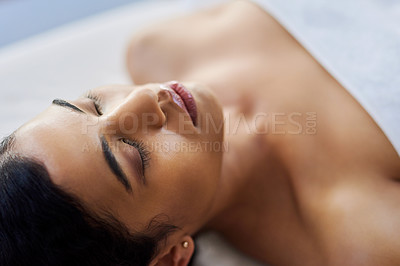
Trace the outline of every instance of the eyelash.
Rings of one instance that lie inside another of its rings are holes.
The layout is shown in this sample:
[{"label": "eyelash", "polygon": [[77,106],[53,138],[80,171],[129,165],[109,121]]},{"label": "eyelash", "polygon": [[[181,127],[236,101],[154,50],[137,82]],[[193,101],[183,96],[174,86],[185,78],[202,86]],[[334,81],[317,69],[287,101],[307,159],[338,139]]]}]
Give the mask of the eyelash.
[{"label": "eyelash", "polygon": [[[131,146],[135,147],[138,151],[140,155],[142,161],[143,169],[143,174],[149,163],[150,158],[150,154],[147,149],[143,142],[139,140],[130,140],[123,138],[121,141]],[[103,115],[102,106],[102,102],[101,98],[97,95],[90,92],[88,92],[86,96],[86,98],[88,98],[92,100],[95,108],[98,115]]]},{"label": "eyelash", "polygon": [[136,148],[139,152],[142,161],[143,169],[143,174],[148,166],[150,158],[150,154],[147,149],[143,141],[137,140],[131,140],[123,138],[122,137],[121,141]]},{"label": "eyelash", "polygon": [[88,98],[92,100],[95,108],[98,115],[103,115],[102,106],[102,101],[100,97],[100,96],[97,95],[90,92],[88,92],[86,96],[86,98]]}]

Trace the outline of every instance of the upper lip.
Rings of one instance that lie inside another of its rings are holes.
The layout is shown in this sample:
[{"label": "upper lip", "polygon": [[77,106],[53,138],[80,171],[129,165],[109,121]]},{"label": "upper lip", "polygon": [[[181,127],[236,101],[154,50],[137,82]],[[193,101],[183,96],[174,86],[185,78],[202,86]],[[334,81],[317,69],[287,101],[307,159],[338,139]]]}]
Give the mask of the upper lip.
[{"label": "upper lip", "polygon": [[180,83],[176,82],[172,81],[174,82],[169,82],[165,84],[164,83],[162,87],[170,92],[173,101],[187,113],[190,117],[195,127],[197,124],[197,109],[195,101],[193,96],[188,89],[187,89]]}]

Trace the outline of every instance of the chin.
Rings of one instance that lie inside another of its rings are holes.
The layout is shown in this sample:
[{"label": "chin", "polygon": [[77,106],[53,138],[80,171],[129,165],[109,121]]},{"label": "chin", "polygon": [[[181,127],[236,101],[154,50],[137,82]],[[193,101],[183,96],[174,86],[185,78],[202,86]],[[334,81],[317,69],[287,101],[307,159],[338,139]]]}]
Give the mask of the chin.
[{"label": "chin", "polygon": [[[210,141],[223,141],[223,117],[222,106],[220,102],[217,98],[213,91],[207,85],[195,82],[183,82],[183,84],[193,95],[195,99],[197,108],[198,116],[198,123],[197,127],[202,134],[208,135],[212,138]],[[214,130],[214,127],[220,128],[220,130]]]}]

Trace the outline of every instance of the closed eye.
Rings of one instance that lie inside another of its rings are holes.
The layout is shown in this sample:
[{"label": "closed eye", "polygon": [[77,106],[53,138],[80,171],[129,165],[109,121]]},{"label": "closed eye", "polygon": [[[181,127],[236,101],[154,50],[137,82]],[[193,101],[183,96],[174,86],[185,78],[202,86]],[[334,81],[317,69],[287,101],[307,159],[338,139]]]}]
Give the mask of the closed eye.
[{"label": "closed eye", "polygon": [[100,96],[91,92],[88,92],[85,97],[92,100],[96,111],[99,116],[103,115],[103,107],[102,100]]},{"label": "closed eye", "polygon": [[145,171],[149,164],[150,158],[150,154],[147,149],[145,145],[142,141],[138,140],[134,140],[123,138],[121,140],[122,142],[135,148],[139,153],[141,161],[142,169],[141,168],[141,173],[143,181],[145,181]]}]

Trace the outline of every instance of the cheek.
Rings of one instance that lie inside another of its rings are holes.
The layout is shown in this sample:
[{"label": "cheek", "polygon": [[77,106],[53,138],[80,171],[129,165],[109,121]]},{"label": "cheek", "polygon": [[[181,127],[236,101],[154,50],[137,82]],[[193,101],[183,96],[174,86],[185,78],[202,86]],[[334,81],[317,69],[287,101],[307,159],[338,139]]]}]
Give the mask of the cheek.
[{"label": "cheek", "polygon": [[216,193],[219,182],[220,168],[220,160],[217,154],[198,152],[192,154],[188,153],[182,154],[176,162],[173,172],[168,173],[169,178],[166,181],[166,186],[170,186],[168,198],[172,204],[170,206],[172,212],[179,213],[190,213],[193,217],[202,215],[208,211]]},{"label": "cheek", "polygon": [[164,135],[159,139],[160,143],[169,144],[165,146],[154,148],[148,174],[150,178],[148,181],[149,187],[146,207],[149,202],[154,213],[165,213],[173,217],[187,217],[189,213],[193,219],[198,219],[208,211],[214,199],[219,183],[222,158],[222,150],[220,146],[214,151],[214,147],[204,146],[204,141],[194,140],[190,141],[179,136],[168,135],[167,139]]}]

